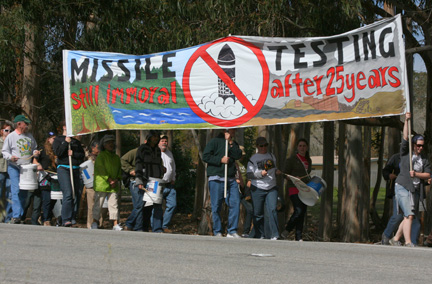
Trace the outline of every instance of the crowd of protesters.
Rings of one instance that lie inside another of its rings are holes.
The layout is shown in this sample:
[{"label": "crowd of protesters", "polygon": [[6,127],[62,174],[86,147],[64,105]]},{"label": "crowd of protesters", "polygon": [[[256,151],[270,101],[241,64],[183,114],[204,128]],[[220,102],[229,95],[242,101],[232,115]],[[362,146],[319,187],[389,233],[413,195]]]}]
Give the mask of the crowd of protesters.
[{"label": "crowd of protesters", "polygon": [[[177,205],[175,188],[176,168],[173,155],[168,148],[168,137],[155,130],[150,130],[143,144],[120,157],[115,152],[115,136],[105,135],[99,142],[93,141],[86,150],[78,137],[68,137],[64,121],[60,127],[60,136],[51,131],[45,138],[44,145],[40,148],[29,131],[30,120],[23,115],[17,115],[12,122],[7,121],[2,124],[0,135],[0,192],[5,209],[4,222],[14,224],[24,223],[28,208],[32,207],[31,224],[51,226],[55,217],[57,226],[71,227],[76,224],[83,188],[87,199],[87,229],[98,229],[103,227],[104,220],[108,219],[115,231],[150,231],[158,233],[171,233],[169,226]],[[207,144],[203,152],[203,159],[206,163],[212,213],[212,232],[215,237],[241,238],[246,237],[275,240],[285,238],[294,230],[295,241],[302,241],[303,228],[307,207],[299,195],[299,188],[290,180],[289,175],[296,177],[306,184],[310,181],[312,164],[306,139],[298,139],[295,153],[285,161],[285,175],[276,166],[276,157],[268,151],[268,143],[265,137],[258,137],[255,142],[256,152],[249,160],[245,162],[245,149],[235,141],[235,128],[221,133]],[[390,159],[383,171],[384,178],[389,181],[388,194],[393,200],[393,214],[382,236],[382,244],[401,246],[403,238],[406,246],[417,246],[420,229],[419,203],[424,199],[424,187],[431,174],[429,161],[422,152],[425,141],[423,136],[417,135],[412,138],[412,160],[410,160],[408,123],[411,115],[407,112],[400,152]],[[287,179],[285,192],[289,195],[294,212],[279,234],[278,213],[280,208],[276,176],[283,175]],[[34,164],[38,173],[37,186],[34,190],[21,190],[20,174],[24,165]],[[133,204],[131,213],[124,224],[120,224],[119,201],[122,186],[129,188]],[[94,176],[85,187],[82,166],[93,168]],[[241,236],[237,234],[241,203],[246,212]],[[221,212],[223,201],[228,207],[226,235],[223,229]],[[161,190],[158,197],[152,196],[158,186]],[[165,214],[162,205],[162,199],[166,204]],[[53,198],[56,193],[61,194],[61,198]]]}]

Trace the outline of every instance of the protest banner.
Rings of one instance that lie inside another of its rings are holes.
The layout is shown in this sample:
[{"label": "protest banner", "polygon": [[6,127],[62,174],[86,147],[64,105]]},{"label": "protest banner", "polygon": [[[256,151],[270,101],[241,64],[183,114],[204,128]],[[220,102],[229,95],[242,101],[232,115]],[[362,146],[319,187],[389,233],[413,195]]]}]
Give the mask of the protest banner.
[{"label": "protest banner", "polygon": [[280,38],[241,36],[231,36],[189,48],[148,55],[130,55],[114,53],[64,50],[63,54],[64,92],[66,119],[68,135],[82,134],[111,129],[201,129],[256,126],[398,115],[405,113],[408,92],[401,18],[397,15],[340,35],[308,38]]}]

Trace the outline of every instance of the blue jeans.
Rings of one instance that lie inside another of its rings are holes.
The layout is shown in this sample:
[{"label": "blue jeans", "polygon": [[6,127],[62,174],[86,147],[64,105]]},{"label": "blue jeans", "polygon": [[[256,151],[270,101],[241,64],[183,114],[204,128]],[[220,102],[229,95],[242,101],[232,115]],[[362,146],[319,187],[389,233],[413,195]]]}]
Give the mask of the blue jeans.
[{"label": "blue jeans", "polygon": [[53,214],[52,212],[57,200],[51,200],[51,191],[50,189],[42,188],[42,212],[43,210],[42,218],[42,222],[49,221],[51,221]]},{"label": "blue jeans", "polygon": [[415,215],[411,206],[410,199],[410,194],[408,190],[403,187],[403,186],[396,183],[395,186],[395,196],[397,200],[397,202],[402,211],[404,216],[407,217],[411,215]]},{"label": "blue jeans", "polygon": [[[0,199],[3,203],[3,208],[8,208],[8,200],[10,197],[10,187],[11,185],[9,177],[7,172],[0,172]],[[7,222],[8,221],[7,218],[8,213],[6,210],[6,217],[5,221]],[[3,219],[1,215],[0,216],[0,221]],[[4,193],[4,197],[3,199],[3,195]],[[10,220],[10,215],[9,218]]]},{"label": "blue jeans", "polygon": [[131,193],[133,206],[132,212],[126,221],[126,226],[129,228],[133,229],[135,231],[143,231],[143,210],[144,202],[143,200],[144,190],[140,190],[136,185],[135,187],[135,181],[131,181],[129,187]]},{"label": "blue jeans", "polygon": [[[61,213],[62,217],[62,226],[67,222],[71,222],[73,217],[75,205],[74,199],[72,195],[72,188],[70,176],[70,169],[63,167],[58,167],[57,172],[58,176],[58,180],[63,194],[62,207]],[[81,181],[79,169],[73,169],[73,181],[74,185],[75,199],[82,197],[79,195],[79,189],[81,185]]]},{"label": "blue jeans", "polygon": [[[403,214],[398,214],[398,210],[397,205],[396,198],[394,195],[393,200],[393,214],[390,218],[386,227],[383,233],[387,238],[391,238],[394,232],[396,232],[399,226],[403,219]],[[411,230],[411,239],[412,243],[417,244],[418,239],[420,232],[421,225],[418,218],[417,217],[413,219]]]},{"label": "blue jeans", "polygon": [[162,204],[153,204],[152,208],[153,207],[151,219],[152,232],[156,232],[158,233],[163,231],[162,227],[163,219],[163,215]]},{"label": "blue jeans", "polygon": [[[228,219],[228,226],[227,230],[230,235],[237,232],[239,217],[240,197],[238,185],[234,178],[233,180],[228,180],[227,197],[225,201],[228,206],[229,210]],[[221,233],[222,228],[220,216],[220,211],[222,206],[222,202],[224,198],[224,181],[213,180],[209,182],[209,188],[211,201],[212,213],[213,227],[213,231],[214,235]]]},{"label": "blue jeans", "polygon": [[11,184],[10,189],[11,189],[10,193],[10,200],[11,200],[9,205],[12,210],[12,218],[19,219],[23,216],[24,211],[24,207],[27,196],[27,191],[25,190],[20,190],[19,188],[20,174],[20,169],[12,165],[8,165],[8,172],[10,179]]},{"label": "blue jeans", "polygon": [[276,186],[269,190],[264,190],[251,185],[251,192],[253,204],[254,216],[255,238],[260,238],[265,236],[264,230],[264,208],[266,209],[268,218],[268,223],[270,231],[270,238],[279,237],[278,226],[277,209],[276,211],[278,194]]},{"label": "blue jeans", "polygon": [[30,206],[33,202],[33,209],[31,217],[31,223],[34,225],[40,225],[38,220],[41,215],[42,198],[41,194],[41,189],[39,188],[33,191],[29,191],[27,195],[26,202],[25,200],[24,212],[23,216],[21,218],[23,222],[25,221],[25,217]]},{"label": "blue jeans", "polygon": [[[171,183],[170,185],[165,186],[163,192],[163,197],[166,201],[166,206],[165,213],[163,213],[162,224],[162,229],[164,229],[168,228],[168,226],[171,220],[177,206],[176,197],[176,191]],[[151,223],[152,228],[155,229],[153,222],[155,213],[155,210],[162,210],[162,206],[160,209],[156,207],[155,207],[152,212]],[[162,213],[161,212],[157,212],[157,213],[158,219]]]}]

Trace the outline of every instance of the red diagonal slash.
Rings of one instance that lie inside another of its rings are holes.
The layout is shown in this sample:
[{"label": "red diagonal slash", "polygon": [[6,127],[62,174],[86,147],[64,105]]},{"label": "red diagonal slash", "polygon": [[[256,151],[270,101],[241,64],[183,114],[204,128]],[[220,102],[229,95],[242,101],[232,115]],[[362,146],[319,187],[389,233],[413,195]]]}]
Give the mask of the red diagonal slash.
[{"label": "red diagonal slash", "polygon": [[216,74],[228,87],[247,110],[250,111],[253,109],[253,106],[243,93],[233,81],[214,60],[208,53],[205,49],[201,55],[202,58]]}]

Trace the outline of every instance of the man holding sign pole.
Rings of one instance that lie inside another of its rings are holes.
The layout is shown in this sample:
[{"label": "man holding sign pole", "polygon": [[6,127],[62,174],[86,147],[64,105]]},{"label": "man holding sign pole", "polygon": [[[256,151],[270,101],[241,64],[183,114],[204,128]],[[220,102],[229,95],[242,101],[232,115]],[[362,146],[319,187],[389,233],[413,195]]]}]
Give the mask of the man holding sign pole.
[{"label": "man holding sign pole", "polygon": [[[240,197],[238,185],[235,178],[236,171],[235,160],[241,159],[242,152],[238,144],[234,139],[235,133],[235,129],[228,129],[225,133],[221,133],[207,144],[204,150],[203,159],[207,164],[207,172],[211,202],[213,225],[213,230],[214,236],[222,237],[222,231],[220,212],[222,206],[222,202],[224,198],[224,192],[226,189],[226,194],[225,201],[229,208],[228,220],[227,237],[239,238],[237,231],[239,217]],[[228,155],[225,155],[226,151],[226,141],[228,141]],[[226,178],[227,189],[224,188],[225,178]],[[225,176],[225,164],[227,167],[227,173]]]}]

